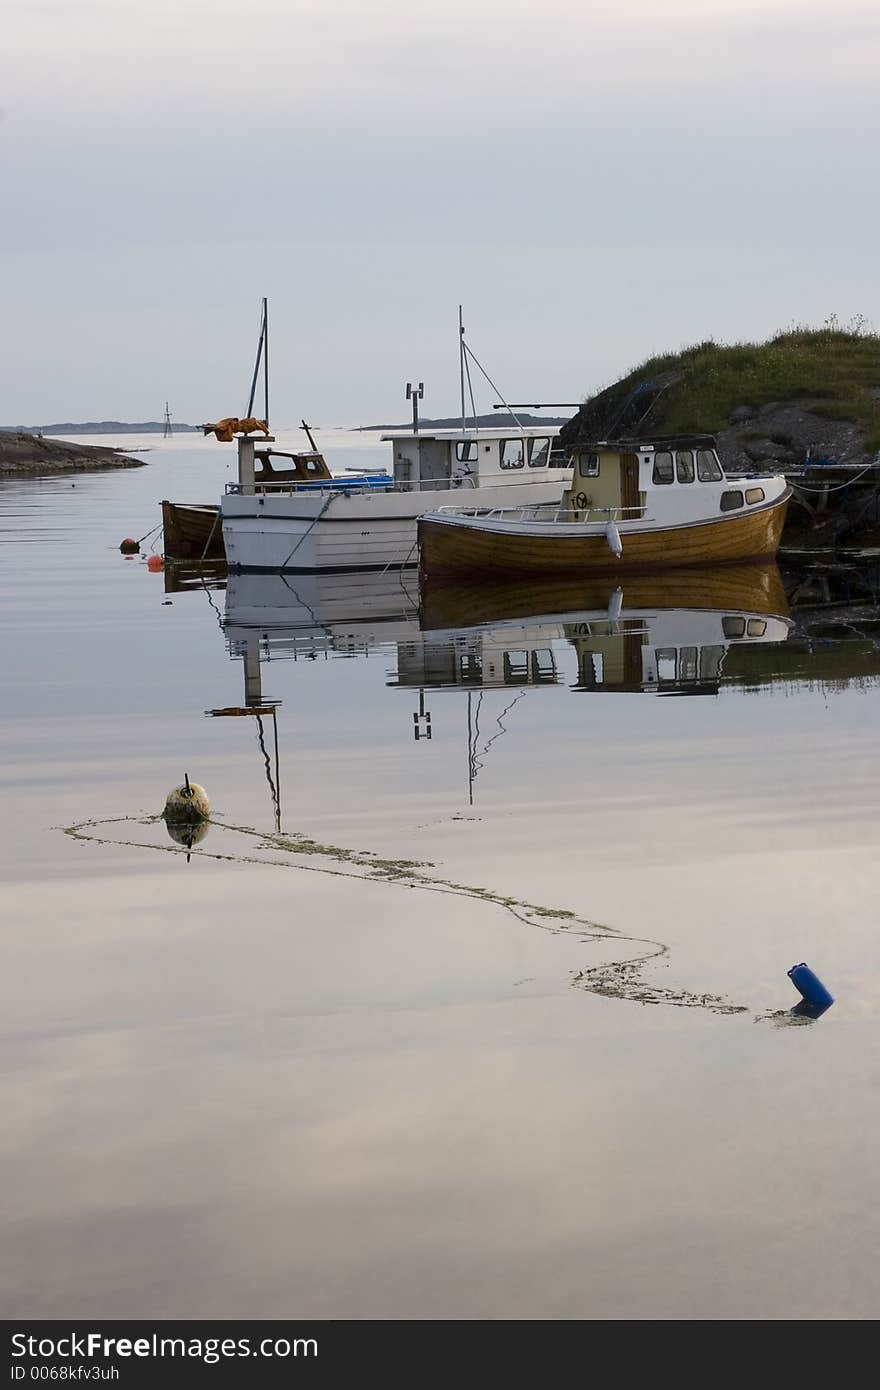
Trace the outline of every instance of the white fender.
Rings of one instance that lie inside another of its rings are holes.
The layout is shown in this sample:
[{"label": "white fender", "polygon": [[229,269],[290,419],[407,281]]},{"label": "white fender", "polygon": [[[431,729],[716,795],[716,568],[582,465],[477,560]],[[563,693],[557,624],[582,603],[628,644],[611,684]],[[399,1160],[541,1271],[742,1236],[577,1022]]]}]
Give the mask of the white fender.
[{"label": "white fender", "polygon": [[610,596],[607,607],[607,616],[610,621],[615,622],[620,618],[623,600],[623,590],[619,586]]},{"label": "white fender", "polygon": [[610,550],[615,557],[620,558],[622,551],[622,542],[617,524],[613,520],[609,520],[604,529],[605,538]]}]

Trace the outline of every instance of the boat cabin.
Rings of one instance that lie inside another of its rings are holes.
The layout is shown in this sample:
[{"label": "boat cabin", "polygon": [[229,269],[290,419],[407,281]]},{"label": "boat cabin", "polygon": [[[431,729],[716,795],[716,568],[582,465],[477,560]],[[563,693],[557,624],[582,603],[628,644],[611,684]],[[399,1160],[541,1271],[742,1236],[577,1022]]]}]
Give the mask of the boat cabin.
[{"label": "boat cabin", "polygon": [[[698,495],[708,483],[717,487],[726,480],[718,457],[715,438],[710,435],[656,437],[652,444],[634,440],[599,441],[578,445],[573,451],[573,476],[565,501],[566,508],[574,512],[614,510],[624,520],[636,519],[645,512],[649,492],[653,503],[661,493],[672,497],[683,489],[693,489],[692,498],[699,505]],[[731,492],[730,497],[738,499],[736,506],[743,506],[742,492]],[[721,500],[720,511],[733,509]]]},{"label": "boat cabin", "polygon": [[571,466],[558,439],[559,427],[549,425],[501,430],[411,430],[382,434],[381,439],[392,443],[394,485],[401,490],[487,487],[547,477],[550,469],[567,469]]},{"label": "boat cabin", "polygon": [[[268,449],[256,449],[254,453],[255,467],[255,482],[256,486],[285,482],[318,482],[333,477],[321,453],[317,451],[310,451],[294,453]],[[284,466],[276,467],[274,460],[289,460]]]}]

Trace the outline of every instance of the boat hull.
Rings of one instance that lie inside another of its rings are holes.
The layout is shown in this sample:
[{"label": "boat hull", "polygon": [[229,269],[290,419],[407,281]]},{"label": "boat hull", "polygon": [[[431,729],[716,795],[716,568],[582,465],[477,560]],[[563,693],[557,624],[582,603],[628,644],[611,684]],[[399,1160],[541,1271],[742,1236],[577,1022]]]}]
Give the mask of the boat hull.
[{"label": "boat hull", "polygon": [[218,505],[176,504],[163,499],[162,508],[164,539],[164,551],[166,558],[183,560],[226,559]]},{"label": "boat hull", "polygon": [[[317,490],[277,496],[226,494],[221,503],[223,533],[227,560],[231,570],[296,573],[361,571],[365,572],[418,565],[417,518],[449,500],[450,491],[326,491]],[[486,487],[466,491],[469,505],[489,509],[503,505],[559,506],[569,473],[559,469],[560,476],[551,481]]]},{"label": "boat hull", "polygon": [[471,575],[574,575],[586,573],[614,574],[772,558],[776,555],[791,492],[787,490],[777,502],[720,518],[674,526],[619,523],[622,552],[615,557],[602,531],[565,523],[537,528],[524,523],[497,524],[493,519],[434,515],[421,518],[418,526],[421,576],[428,582]]}]

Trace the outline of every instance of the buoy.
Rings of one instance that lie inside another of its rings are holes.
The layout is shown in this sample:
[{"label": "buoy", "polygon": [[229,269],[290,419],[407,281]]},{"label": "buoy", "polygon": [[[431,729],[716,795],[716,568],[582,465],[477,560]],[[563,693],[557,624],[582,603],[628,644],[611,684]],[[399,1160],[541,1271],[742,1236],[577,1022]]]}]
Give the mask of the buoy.
[{"label": "buoy", "polygon": [[166,822],[195,823],[207,820],[210,815],[210,802],[205,789],[198,784],[190,782],[187,773],[183,785],[173,788],[167,796],[163,815]]},{"label": "buoy", "polygon": [[154,554],[149,556],[147,563],[147,567],[150,572],[161,572],[164,568],[164,557]]},{"label": "buoy", "polygon": [[120,552],[124,554],[133,554],[139,552],[139,541],[129,537],[122,540],[119,547]]},{"label": "buoy", "polygon": [[834,1003],[833,997],[811,969],[802,961],[787,972],[792,982],[802,996],[802,1003],[794,1007],[793,1012],[812,1017],[818,1017]]}]

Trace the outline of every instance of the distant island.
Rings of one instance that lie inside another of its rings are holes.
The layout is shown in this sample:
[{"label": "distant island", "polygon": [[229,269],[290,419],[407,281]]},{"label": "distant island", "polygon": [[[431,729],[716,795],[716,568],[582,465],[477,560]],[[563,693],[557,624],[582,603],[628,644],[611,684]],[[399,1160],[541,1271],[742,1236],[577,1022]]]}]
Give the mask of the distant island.
[{"label": "distant island", "polygon": [[[531,426],[560,425],[566,424],[570,417],[537,416],[518,411],[515,417],[505,411],[497,411],[490,414],[477,416],[467,416],[465,422],[466,428],[484,428],[496,429],[515,428],[519,425]],[[460,429],[462,424],[461,415],[453,417],[419,420],[419,429]],[[356,428],[361,431],[394,431],[411,430],[412,420],[403,423],[362,425]]]},{"label": "distant island", "polygon": [[80,471],[90,471],[143,466],[146,461],[123,454],[116,448],[84,445],[42,438],[26,432],[5,431],[0,432],[0,476],[17,475],[35,476]]},{"label": "distant island", "polygon": [[[90,422],[65,422],[37,425],[0,426],[0,432],[13,433],[25,433],[33,435],[119,434],[163,433],[165,428],[164,422],[151,421],[145,422],[94,421]],[[172,433],[199,432],[202,426],[173,422]]]}]

